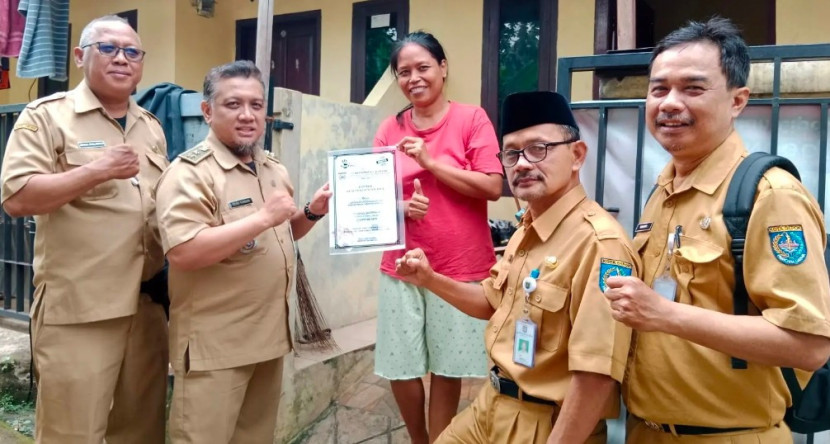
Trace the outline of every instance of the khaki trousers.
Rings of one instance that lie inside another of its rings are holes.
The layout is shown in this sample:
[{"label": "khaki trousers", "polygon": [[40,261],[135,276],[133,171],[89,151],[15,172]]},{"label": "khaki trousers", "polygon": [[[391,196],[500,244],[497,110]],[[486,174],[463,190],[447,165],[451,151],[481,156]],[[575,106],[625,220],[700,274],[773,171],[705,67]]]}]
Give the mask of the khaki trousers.
[{"label": "khaki trousers", "polygon": [[170,437],[173,444],[225,444],[229,443],[248,444],[271,444],[274,438],[281,387],[283,367],[283,357],[268,361],[229,369],[206,371],[175,371],[173,398],[170,417]]},{"label": "khaki trousers", "polygon": [[48,294],[42,294],[32,309],[32,341],[38,391],[36,409],[36,444],[101,444],[106,437],[106,444],[163,444],[165,439],[165,405],[167,390],[168,357],[167,324],[163,308],[144,295],[140,296],[138,311],[135,315],[90,323],[62,325],[43,325],[43,314],[48,305]]},{"label": "khaki trousers", "polygon": [[[436,444],[511,444],[515,443],[530,444],[545,444],[559,413],[559,407],[526,402],[500,394],[489,384],[485,384],[477,397],[470,406],[457,415],[436,441]],[[596,428],[586,443],[595,444],[606,444],[606,430],[605,421],[600,421]]]},{"label": "khaki trousers", "polygon": [[755,429],[747,431],[709,435],[680,435],[654,430],[648,427],[642,419],[629,414],[626,425],[627,432],[626,444],[662,444],[666,443],[691,444],[784,444],[793,442],[792,434],[786,424],[782,422],[778,425],[765,429]]}]

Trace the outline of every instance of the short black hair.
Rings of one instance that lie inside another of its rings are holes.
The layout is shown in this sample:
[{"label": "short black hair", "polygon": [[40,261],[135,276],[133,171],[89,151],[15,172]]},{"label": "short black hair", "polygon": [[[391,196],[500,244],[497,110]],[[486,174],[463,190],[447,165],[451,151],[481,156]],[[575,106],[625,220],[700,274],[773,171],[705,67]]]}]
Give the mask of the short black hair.
[{"label": "short black hair", "polygon": [[649,70],[650,71],[656,57],[666,50],[685,44],[700,42],[710,42],[714,44],[720,49],[721,55],[720,62],[722,71],[727,80],[727,87],[732,88],[746,86],[750,68],[750,61],[748,48],[739,30],[733,22],[726,18],[715,16],[705,22],[689,21],[686,26],[676,29],[661,40],[653,50]]},{"label": "short black hair", "polygon": [[216,84],[221,80],[229,78],[256,78],[265,90],[265,87],[262,78],[261,72],[255,64],[248,60],[239,60],[212,68],[205,76],[203,87],[203,99],[212,105],[216,92]]}]

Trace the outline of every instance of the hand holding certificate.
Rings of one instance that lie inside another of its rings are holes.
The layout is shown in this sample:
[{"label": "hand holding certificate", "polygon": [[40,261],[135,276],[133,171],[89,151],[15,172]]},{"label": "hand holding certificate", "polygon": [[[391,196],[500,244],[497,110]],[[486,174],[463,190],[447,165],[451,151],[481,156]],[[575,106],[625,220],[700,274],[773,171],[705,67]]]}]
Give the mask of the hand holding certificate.
[{"label": "hand holding certificate", "polygon": [[330,152],[328,159],[332,197],[329,202],[331,215],[330,232],[330,252],[334,254],[401,249],[405,247],[403,209],[399,204],[402,196],[402,191],[393,147],[342,150]]}]

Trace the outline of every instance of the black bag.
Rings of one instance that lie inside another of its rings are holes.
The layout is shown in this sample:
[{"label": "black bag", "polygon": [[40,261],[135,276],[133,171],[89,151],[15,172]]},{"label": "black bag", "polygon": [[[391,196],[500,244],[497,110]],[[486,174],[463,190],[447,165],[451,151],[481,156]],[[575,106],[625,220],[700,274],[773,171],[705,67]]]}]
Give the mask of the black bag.
[{"label": "black bag", "polygon": [[[771,168],[776,167],[782,168],[800,180],[800,176],[795,166],[788,159],[765,153],[753,153],[741,162],[729,185],[723,208],[723,218],[731,238],[731,252],[735,261],[735,290],[733,295],[734,315],[748,315],[749,300],[743,276],[743,258],[747,227],[754,203],[758,185],[764,173]],[[785,420],[791,430],[797,433],[808,434],[830,430],[830,361],[813,374],[807,385],[802,391],[793,368],[780,368],[792,396],[793,404],[786,412]],[[748,366],[745,361],[732,357],[732,365],[733,369],[744,369]],[[824,253],[825,263],[830,264],[830,253],[826,248]]]},{"label": "black bag", "polygon": [[140,287],[141,292],[149,295],[152,301],[163,306],[166,315],[169,320],[169,309],[170,303],[168,285],[168,264],[166,260],[163,267],[156,275],[147,281],[141,282]]},{"label": "black bag", "polygon": [[504,220],[494,220],[490,219],[489,222],[492,240],[495,247],[506,246],[509,240],[516,230],[516,227],[508,221]]}]

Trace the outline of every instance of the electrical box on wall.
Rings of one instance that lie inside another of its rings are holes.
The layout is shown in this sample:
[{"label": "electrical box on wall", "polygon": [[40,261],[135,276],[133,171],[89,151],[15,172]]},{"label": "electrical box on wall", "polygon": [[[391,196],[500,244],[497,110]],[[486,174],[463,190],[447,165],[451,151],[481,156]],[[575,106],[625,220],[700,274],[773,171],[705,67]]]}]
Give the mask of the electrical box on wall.
[{"label": "electrical box on wall", "polygon": [[195,7],[198,15],[209,18],[214,16],[214,12],[216,0],[191,0],[191,4]]}]

